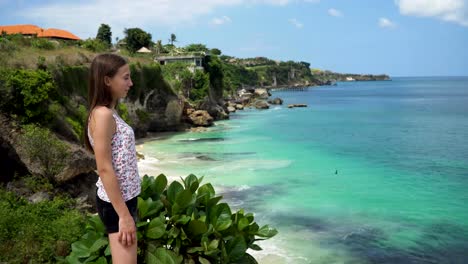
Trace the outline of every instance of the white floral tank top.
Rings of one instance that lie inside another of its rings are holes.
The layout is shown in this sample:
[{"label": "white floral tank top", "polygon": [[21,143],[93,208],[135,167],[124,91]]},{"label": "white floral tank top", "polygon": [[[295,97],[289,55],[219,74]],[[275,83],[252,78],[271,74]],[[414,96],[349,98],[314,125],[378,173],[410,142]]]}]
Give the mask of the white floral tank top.
[{"label": "white floral tank top", "polygon": [[[113,114],[116,124],[116,131],[112,138],[111,146],[112,156],[112,163],[114,171],[117,177],[121,192],[124,200],[127,201],[139,195],[141,191],[141,180],[138,172],[134,132],[132,128],[114,112]],[[105,191],[101,178],[99,178],[96,184],[98,197],[107,202],[111,202]],[[88,126],[88,135],[90,143],[94,148],[94,140],[93,140]]]}]

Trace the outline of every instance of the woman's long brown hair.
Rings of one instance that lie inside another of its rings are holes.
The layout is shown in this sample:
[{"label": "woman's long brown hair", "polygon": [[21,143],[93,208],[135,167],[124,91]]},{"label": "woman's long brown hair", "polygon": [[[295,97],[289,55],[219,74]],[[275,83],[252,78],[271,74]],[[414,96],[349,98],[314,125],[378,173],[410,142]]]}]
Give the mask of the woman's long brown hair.
[{"label": "woman's long brown hair", "polygon": [[104,80],[106,76],[110,78],[114,77],[115,75],[121,67],[127,64],[127,61],[119,55],[108,53],[96,55],[91,64],[89,76],[88,96],[89,110],[86,122],[86,126],[84,128],[84,141],[86,147],[90,152],[94,153],[93,149],[90,143],[88,133],[87,133],[90,115],[96,106],[102,106],[111,107],[113,99],[111,94],[110,87],[106,85]]}]

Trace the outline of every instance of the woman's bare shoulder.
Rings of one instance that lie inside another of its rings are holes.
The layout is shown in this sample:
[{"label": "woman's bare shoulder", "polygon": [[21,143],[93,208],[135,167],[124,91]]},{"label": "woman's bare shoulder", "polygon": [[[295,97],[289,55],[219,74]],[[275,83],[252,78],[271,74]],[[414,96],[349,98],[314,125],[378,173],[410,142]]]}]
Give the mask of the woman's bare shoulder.
[{"label": "woman's bare shoulder", "polygon": [[114,118],[112,109],[109,108],[104,106],[97,106],[92,110],[91,114],[90,123],[91,131],[94,132],[96,128],[106,128],[110,129],[108,133],[115,133],[116,126]]},{"label": "woman's bare shoulder", "polygon": [[96,106],[92,111],[92,116],[96,119],[100,120],[104,119],[104,120],[112,118],[113,111],[109,108],[104,106]]}]

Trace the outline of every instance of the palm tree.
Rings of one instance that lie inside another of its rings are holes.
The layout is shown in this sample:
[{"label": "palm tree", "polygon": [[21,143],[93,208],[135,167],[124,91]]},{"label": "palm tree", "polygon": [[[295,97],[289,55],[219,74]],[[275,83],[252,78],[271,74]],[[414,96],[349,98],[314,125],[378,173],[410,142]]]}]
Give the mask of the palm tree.
[{"label": "palm tree", "polygon": [[169,40],[169,41],[171,44],[172,46],[174,42],[177,42],[176,37],[177,36],[173,33],[172,32]]},{"label": "palm tree", "polygon": [[158,54],[162,53],[163,49],[162,41],[160,40],[158,40],[156,44],[156,53]]}]

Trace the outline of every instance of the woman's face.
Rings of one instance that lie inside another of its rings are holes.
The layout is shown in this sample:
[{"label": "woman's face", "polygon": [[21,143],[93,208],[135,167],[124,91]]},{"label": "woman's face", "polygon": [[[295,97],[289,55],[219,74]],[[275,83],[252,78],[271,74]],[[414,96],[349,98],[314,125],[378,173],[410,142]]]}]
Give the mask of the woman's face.
[{"label": "woman's face", "polygon": [[110,86],[113,98],[117,100],[126,97],[129,90],[132,85],[133,87],[132,79],[131,81],[130,74],[130,69],[128,65],[129,64],[126,64],[119,68],[119,69],[115,75],[111,78],[105,77],[106,85]]}]

